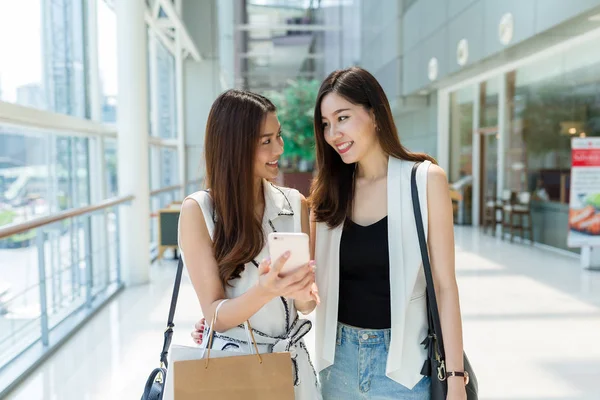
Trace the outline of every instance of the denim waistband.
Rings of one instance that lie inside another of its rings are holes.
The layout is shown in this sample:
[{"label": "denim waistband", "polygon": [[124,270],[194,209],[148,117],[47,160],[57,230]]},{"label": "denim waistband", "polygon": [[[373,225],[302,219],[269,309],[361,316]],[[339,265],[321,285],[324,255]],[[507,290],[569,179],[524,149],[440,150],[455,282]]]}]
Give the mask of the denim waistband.
[{"label": "denim waistband", "polygon": [[366,329],[348,325],[338,322],[337,329],[337,340],[338,346],[342,341],[347,340],[355,344],[384,344],[389,345],[391,334],[391,329]]}]

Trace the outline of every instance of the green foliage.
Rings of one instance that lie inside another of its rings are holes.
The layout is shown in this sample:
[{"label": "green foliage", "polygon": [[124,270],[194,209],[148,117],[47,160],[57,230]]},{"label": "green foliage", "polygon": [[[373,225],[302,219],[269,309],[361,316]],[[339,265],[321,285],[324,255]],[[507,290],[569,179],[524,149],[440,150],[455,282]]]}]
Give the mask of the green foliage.
[{"label": "green foliage", "polygon": [[276,105],[278,110],[277,114],[282,127],[282,132],[285,143],[285,151],[283,156],[295,170],[302,159],[309,163],[314,162],[315,156],[315,145],[313,123],[313,113],[320,82],[315,80],[299,80],[290,82],[289,86],[280,92],[272,91],[264,94]]},{"label": "green foliage", "polygon": [[11,210],[3,210],[1,211],[0,212],[0,226],[6,225],[12,223],[17,213]]}]

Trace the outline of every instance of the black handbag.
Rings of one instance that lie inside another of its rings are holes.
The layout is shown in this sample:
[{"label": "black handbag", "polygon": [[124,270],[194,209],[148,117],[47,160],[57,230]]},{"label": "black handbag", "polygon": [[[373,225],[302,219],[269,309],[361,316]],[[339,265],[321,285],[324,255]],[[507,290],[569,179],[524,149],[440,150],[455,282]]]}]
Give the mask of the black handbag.
[{"label": "black handbag", "polygon": [[[448,389],[446,370],[445,353],[442,332],[429,256],[425,236],[416,180],[417,167],[422,163],[418,162],[413,165],[411,177],[411,191],[413,207],[426,282],[428,321],[428,336],[422,343],[428,351],[428,357],[424,364],[421,374],[430,377],[431,383],[430,395],[432,400],[446,400]],[[469,380],[466,388],[467,400],[478,400],[478,382],[466,354],[464,354],[464,369],[469,375]]]},{"label": "black handbag", "polygon": [[165,380],[166,380],[168,364],[167,358],[172,338],[174,325],[173,321],[179,292],[183,268],[183,261],[180,255],[172,296],[170,308],[167,325],[167,328],[164,333],[163,349],[160,355],[160,367],[154,369],[149,376],[146,382],[143,394],[140,400],[162,400],[163,396]]}]

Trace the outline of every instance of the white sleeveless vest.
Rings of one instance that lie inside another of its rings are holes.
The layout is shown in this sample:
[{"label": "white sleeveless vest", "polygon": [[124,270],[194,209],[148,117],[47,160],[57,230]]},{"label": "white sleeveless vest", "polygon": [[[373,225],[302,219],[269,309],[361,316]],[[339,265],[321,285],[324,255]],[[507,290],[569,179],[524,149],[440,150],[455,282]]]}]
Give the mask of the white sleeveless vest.
[{"label": "white sleeveless vest", "polygon": [[[420,373],[427,354],[421,342],[427,337],[426,285],[412,205],[411,192],[411,171],[414,163],[389,157],[387,193],[388,199],[388,229],[390,276],[391,326],[391,340],[385,375],[408,388],[413,388],[423,377]],[[316,276],[321,302],[316,311],[316,360],[318,371],[322,370],[333,364],[334,360],[336,343],[339,289],[339,255],[343,224],[330,230],[325,223],[318,223],[316,229],[316,247],[315,258],[317,266]],[[431,163],[427,161],[420,166],[417,172],[417,184],[426,235],[428,219],[427,206],[427,171]]]}]

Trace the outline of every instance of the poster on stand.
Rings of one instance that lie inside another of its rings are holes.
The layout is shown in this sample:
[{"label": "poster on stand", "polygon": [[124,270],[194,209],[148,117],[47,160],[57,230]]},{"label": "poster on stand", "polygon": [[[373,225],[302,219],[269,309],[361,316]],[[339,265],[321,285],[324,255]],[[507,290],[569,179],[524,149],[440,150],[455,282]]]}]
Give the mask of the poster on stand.
[{"label": "poster on stand", "polygon": [[600,247],[600,136],[591,138],[572,138],[572,157],[570,191],[568,247]]}]

